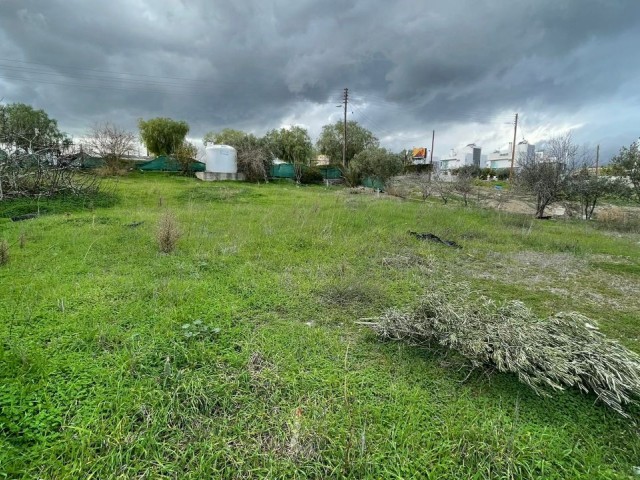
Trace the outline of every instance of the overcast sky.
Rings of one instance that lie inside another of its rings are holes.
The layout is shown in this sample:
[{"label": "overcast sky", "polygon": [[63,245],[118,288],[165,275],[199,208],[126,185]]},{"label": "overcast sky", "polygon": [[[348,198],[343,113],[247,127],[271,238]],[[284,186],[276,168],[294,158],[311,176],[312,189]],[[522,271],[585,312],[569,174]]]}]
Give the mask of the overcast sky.
[{"label": "overcast sky", "polygon": [[571,129],[578,143],[601,144],[605,158],[640,136],[640,0],[359,0],[350,2],[339,0],[113,0],[106,2],[79,0],[0,0],[0,96],[5,103],[24,102],[46,110],[67,133],[80,137],[94,122],[109,121],[134,130],[138,118],[165,116],[188,121],[191,127],[190,138],[199,139],[208,131],[231,127],[262,134],[270,129],[293,124],[306,127],[315,141],[323,125],[341,119],[341,91],[348,86],[350,94],[348,118],[359,122],[380,138],[382,145],[397,151],[415,146],[430,146],[432,129],[436,129],[436,156],[471,143],[482,145],[484,154],[507,145],[513,134],[513,115],[518,111],[522,123],[518,138],[536,142]]}]

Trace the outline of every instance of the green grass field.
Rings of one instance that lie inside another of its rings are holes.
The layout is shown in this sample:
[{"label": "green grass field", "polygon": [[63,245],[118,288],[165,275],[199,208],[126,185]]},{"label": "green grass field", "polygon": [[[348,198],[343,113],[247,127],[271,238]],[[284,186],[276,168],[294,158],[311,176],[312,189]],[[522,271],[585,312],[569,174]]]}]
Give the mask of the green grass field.
[{"label": "green grass field", "polygon": [[[496,300],[520,299],[541,315],[574,309],[598,321],[603,332],[640,352],[640,234],[604,231],[591,222],[545,221],[476,208],[407,201],[322,187],[296,187],[291,184],[202,183],[194,179],[139,173],[113,183],[114,196],[95,204],[42,203],[40,218],[17,223],[0,217],[0,237],[10,244],[10,261],[0,269],[0,478],[58,479],[165,478],[275,478],[476,479],[494,478],[597,479],[629,478],[640,461],[640,437],[632,423],[575,390],[540,399],[510,375],[472,373],[456,355],[382,342],[355,321],[381,314],[386,308],[408,306],[442,282],[465,283]],[[182,234],[174,254],[160,254],[155,238],[157,221],[166,209],[176,214]],[[430,232],[463,245],[462,251],[420,241],[406,234],[410,230]],[[33,211],[33,204],[0,204],[0,216]]]}]

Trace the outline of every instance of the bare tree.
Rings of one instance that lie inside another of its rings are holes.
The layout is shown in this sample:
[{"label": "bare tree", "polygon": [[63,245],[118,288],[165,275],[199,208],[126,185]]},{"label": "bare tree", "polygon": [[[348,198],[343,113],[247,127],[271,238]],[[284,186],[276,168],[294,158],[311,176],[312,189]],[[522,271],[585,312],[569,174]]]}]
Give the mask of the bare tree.
[{"label": "bare tree", "polygon": [[425,200],[431,196],[434,192],[434,188],[432,179],[431,174],[427,172],[424,172],[416,175],[417,185],[421,194],[423,200]]},{"label": "bare tree", "polygon": [[447,204],[453,192],[453,182],[445,180],[443,176],[437,171],[433,176],[432,183],[433,187],[433,191],[437,194],[445,205]]},{"label": "bare tree", "polygon": [[518,170],[516,176],[516,183],[519,188],[534,197],[536,218],[543,218],[547,207],[558,200],[566,193],[572,173],[575,169],[578,146],[573,143],[570,132],[566,134],[549,140],[545,146],[542,158],[538,158],[537,154],[527,154],[518,159]]},{"label": "bare tree", "polygon": [[469,194],[473,192],[473,169],[464,167],[460,169],[456,179],[453,185],[453,189],[463,197],[464,203],[466,207],[468,204],[468,198]]},{"label": "bare tree", "polygon": [[88,137],[87,146],[91,153],[102,158],[106,165],[107,172],[110,174],[117,174],[120,170],[122,166],[122,161],[124,157],[134,151],[135,147],[136,137],[133,133],[127,131],[111,123],[108,122],[94,125]]}]

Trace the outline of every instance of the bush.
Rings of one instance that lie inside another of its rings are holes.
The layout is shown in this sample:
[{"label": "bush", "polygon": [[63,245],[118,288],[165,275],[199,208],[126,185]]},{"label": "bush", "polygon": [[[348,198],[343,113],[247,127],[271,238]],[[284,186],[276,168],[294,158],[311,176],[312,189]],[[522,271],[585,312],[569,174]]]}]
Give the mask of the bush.
[{"label": "bush", "polygon": [[494,176],[496,176],[496,171],[488,167],[484,167],[486,168],[481,169],[478,177],[484,180],[489,180],[493,179]]},{"label": "bush", "polygon": [[508,180],[510,175],[510,169],[498,169],[495,171],[495,175],[497,179],[498,180],[505,181],[503,180]]},{"label": "bush", "polygon": [[157,239],[160,251],[163,253],[170,253],[174,251],[177,245],[177,242],[180,236],[180,233],[177,221],[171,212],[165,212],[159,221],[157,231]]},{"label": "bush", "polygon": [[401,158],[383,148],[370,148],[362,151],[355,155],[350,164],[349,168],[358,174],[362,178],[369,177],[383,183],[392,177],[401,173],[403,168],[403,163]]},{"label": "bush", "polygon": [[305,184],[319,184],[323,183],[324,179],[322,174],[319,169],[313,167],[309,167],[304,169],[300,178],[300,183]]}]

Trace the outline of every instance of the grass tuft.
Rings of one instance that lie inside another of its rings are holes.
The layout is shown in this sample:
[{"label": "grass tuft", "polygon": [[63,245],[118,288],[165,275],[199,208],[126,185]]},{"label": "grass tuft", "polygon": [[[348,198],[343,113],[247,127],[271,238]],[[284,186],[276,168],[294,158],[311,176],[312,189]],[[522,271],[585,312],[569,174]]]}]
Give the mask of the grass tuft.
[{"label": "grass tuft", "polygon": [[178,223],[173,213],[166,211],[161,217],[158,223],[156,238],[158,242],[159,250],[163,253],[171,253],[176,249],[177,243],[181,235]]}]

